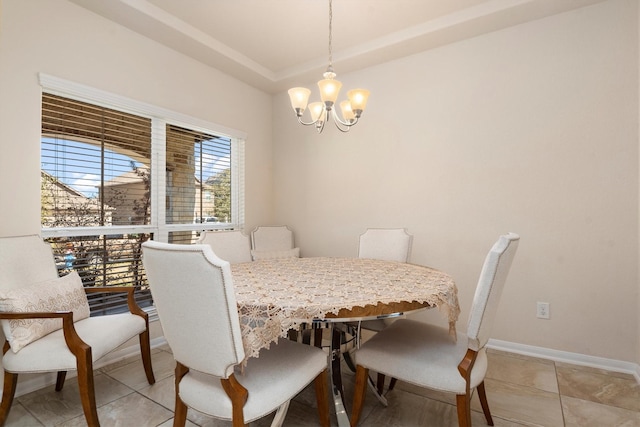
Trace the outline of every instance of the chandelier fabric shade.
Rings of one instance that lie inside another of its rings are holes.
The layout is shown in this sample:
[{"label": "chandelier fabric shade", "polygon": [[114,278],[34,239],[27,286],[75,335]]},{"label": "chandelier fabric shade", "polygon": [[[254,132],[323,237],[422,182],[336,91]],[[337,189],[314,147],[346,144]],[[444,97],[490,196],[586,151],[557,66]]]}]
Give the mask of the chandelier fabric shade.
[{"label": "chandelier fabric shade", "polygon": [[[343,132],[348,132],[352,126],[357,123],[365,109],[370,92],[365,89],[354,89],[347,92],[347,100],[340,102],[342,118],[338,117],[335,106],[342,86],[341,82],[335,79],[336,75],[333,70],[332,61],[332,0],[329,0],[329,64],[322,80],[318,81],[318,87],[320,92],[321,102],[308,103],[311,92],[309,88],[299,87],[291,88],[288,92],[292,108],[297,116],[298,122],[306,126],[315,125],[317,132],[321,133],[327,120],[332,119],[339,130]],[[308,107],[311,118],[310,122],[303,121],[303,114]]]}]

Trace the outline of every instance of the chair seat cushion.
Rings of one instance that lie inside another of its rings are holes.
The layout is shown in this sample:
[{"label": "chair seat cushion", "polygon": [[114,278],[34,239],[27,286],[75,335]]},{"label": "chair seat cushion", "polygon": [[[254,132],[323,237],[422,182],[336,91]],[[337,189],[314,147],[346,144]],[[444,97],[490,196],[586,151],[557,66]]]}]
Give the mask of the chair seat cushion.
[{"label": "chair seat cushion", "polygon": [[[327,355],[320,349],[310,346],[296,343],[282,338],[268,349],[263,349],[257,358],[250,358],[243,372],[236,370],[235,377],[248,391],[248,399],[244,407],[245,424],[272,412],[281,405],[291,399],[303,389],[321,372],[327,368]],[[191,370],[179,383],[180,397],[187,406],[214,417],[227,420],[232,419],[232,405],[221,384],[220,378]]]},{"label": "chair seat cushion", "polygon": [[[356,363],[372,370],[417,386],[459,394],[465,394],[465,382],[457,368],[468,350],[468,340],[466,335],[458,332],[456,341],[450,334],[448,329],[409,319],[399,319],[364,343],[355,354]],[[484,348],[479,351],[472,371],[470,388],[475,388],[485,377],[487,366],[487,360]]]},{"label": "chair seat cushion", "polygon": [[[89,317],[90,310],[82,282],[77,272],[73,272],[65,276],[6,291],[0,293],[0,311],[20,313],[27,312],[45,312],[72,311],[75,322]],[[2,319],[2,325],[3,331],[10,345],[13,352],[17,352],[30,343],[52,332],[62,328],[62,319],[58,318],[48,319]]]},{"label": "chair seat cushion", "polygon": [[[76,370],[76,359],[66,345],[62,328],[45,336],[33,342],[21,349],[19,353],[7,352],[2,359],[2,363],[5,370],[16,373],[29,373],[46,372],[60,370]],[[81,339],[92,348],[92,358],[94,362],[135,336],[146,330],[145,320],[140,316],[128,313],[90,317],[74,323],[75,328]]]}]

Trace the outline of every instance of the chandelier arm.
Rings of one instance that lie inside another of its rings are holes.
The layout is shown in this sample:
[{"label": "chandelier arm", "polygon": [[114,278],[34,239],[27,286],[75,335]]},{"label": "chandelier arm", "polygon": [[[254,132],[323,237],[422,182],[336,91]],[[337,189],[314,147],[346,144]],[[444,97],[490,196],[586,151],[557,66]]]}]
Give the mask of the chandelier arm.
[{"label": "chandelier arm", "polygon": [[337,129],[344,133],[348,132],[350,129],[351,125],[340,120],[337,115],[334,109],[331,114],[335,125]]},{"label": "chandelier arm", "polygon": [[347,122],[340,119],[335,109],[332,109],[332,116],[335,122],[339,124],[348,128],[354,125],[358,122],[359,118],[357,117],[354,118],[353,121],[349,121]]},{"label": "chandelier arm", "polygon": [[[327,111],[326,106],[323,105],[323,108],[317,119],[314,121],[306,122],[302,120],[303,115],[303,111],[296,110],[296,114],[298,122],[303,125],[306,126],[315,125],[317,126],[315,127],[320,129],[324,127],[324,123],[322,122],[325,122],[327,118]],[[322,123],[322,126],[318,125]],[[319,130],[320,133],[323,130]]]},{"label": "chandelier arm", "polygon": [[344,133],[345,133],[349,132],[351,128],[349,127],[342,127],[339,123],[334,121],[335,124],[337,129]]},{"label": "chandelier arm", "polygon": [[318,119],[315,121],[309,122],[305,122],[302,120],[302,116],[297,116],[298,122],[301,124],[306,126],[315,125],[318,123],[319,119]]}]

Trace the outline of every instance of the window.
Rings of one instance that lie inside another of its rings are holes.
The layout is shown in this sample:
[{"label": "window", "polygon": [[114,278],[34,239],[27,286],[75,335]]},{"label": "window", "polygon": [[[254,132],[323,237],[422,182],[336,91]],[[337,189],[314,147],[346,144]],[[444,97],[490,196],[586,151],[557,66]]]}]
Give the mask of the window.
[{"label": "window", "polygon": [[[231,142],[230,138],[168,124],[166,128],[166,143],[167,169],[170,173],[171,178],[167,183],[166,191],[167,209],[166,220],[168,224],[185,224],[190,223],[211,225],[230,226],[232,222],[231,199]],[[190,231],[172,233],[172,241],[177,242],[191,243],[196,235]]]},{"label": "window", "polygon": [[[141,260],[141,244],[150,239],[187,244],[194,243],[202,230],[222,228],[242,229],[244,220],[243,179],[243,134],[214,125],[41,74],[40,79],[43,86],[42,105],[41,172],[41,212],[42,234],[52,245],[58,269],[61,275],[73,270],[79,273],[85,286],[134,286],[140,306],[151,306],[152,302]],[[93,315],[126,310],[126,300],[121,295],[97,294],[91,297],[90,303]]]}]

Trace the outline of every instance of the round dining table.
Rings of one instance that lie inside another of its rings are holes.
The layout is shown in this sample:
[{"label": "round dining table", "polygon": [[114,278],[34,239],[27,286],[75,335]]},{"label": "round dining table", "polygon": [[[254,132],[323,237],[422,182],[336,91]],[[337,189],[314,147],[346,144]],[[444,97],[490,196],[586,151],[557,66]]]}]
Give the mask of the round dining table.
[{"label": "round dining table", "polygon": [[[427,307],[437,307],[448,320],[453,339],[455,339],[455,325],[460,311],[455,283],[449,275],[436,269],[408,263],[356,258],[310,257],[306,258],[282,258],[261,260],[231,265],[246,358],[259,357],[260,349],[267,348],[281,338],[288,337],[291,330],[298,330],[302,325],[317,324],[334,324],[397,316],[403,313]],[[344,406],[344,398],[340,376],[340,342],[338,328],[332,328],[333,334],[329,362],[336,413],[339,426],[348,426],[349,422]]]}]

